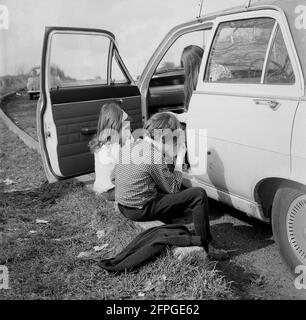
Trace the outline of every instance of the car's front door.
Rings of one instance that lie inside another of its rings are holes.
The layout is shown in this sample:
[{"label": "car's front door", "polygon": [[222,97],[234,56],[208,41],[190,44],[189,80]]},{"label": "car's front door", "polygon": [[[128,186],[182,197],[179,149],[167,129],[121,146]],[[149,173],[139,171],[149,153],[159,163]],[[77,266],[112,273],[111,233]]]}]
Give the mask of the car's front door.
[{"label": "car's front door", "polygon": [[209,195],[231,204],[230,194],[253,201],[254,185],[263,178],[281,175],[285,177],[290,175],[290,155],[292,126],[301,90],[301,86],[297,61],[289,31],[281,14],[275,10],[267,10],[239,14],[218,18],[215,28],[210,50],[206,52],[204,58],[205,62],[200,73],[197,89],[194,93],[190,104],[189,111],[193,119],[198,119],[199,125],[207,129],[208,147],[207,174],[195,178],[208,187]]},{"label": "car's front door", "polygon": [[53,182],[57,180],[89,173],[94,171],[94,156],[89,152],[88,143],[96,130],[100,110],[103,104],[113,101],[118,101],[131,118],[131,128],[135,129],[142,126],[141,103],[140,92],[127,70],[119,54],[113,34],[105,30],[51,27],[46,29],[43,48],[41,70],[41,95],[37,109],[37,123],[39,140],[44,167],[49,181]]}]

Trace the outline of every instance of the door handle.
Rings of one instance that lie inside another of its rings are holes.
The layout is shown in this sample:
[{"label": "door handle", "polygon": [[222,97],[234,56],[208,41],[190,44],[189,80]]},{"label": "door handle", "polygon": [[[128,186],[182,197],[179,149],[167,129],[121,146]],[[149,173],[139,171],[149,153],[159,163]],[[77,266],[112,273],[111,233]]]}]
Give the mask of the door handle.
[{"label": "door handle", "polygon": [[263,99],[254,99],[255,104],[258,105],[264,105],[268,106],[273,110],[277,110],[277,109],[280,105],[280,103],[279,102],[275,100]]},{"label": "door handle", "polygon": [[95,127],[82,127],[81,130],[81,134],[86,135],[91,135],[96,133],[97,132],[97,128]]}]

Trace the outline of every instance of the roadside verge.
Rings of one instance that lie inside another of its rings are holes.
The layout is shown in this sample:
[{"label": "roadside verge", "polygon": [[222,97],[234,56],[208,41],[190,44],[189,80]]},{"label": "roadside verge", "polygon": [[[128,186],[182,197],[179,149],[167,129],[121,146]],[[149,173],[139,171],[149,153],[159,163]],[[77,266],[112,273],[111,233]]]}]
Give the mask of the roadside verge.
[{"label": "roadside verge", "polygon": [[30,148],[36,150],[39,154],[40,152],[39,146],[38,142],[29,135],[24,131],[17,126],[4,112],[2,109],[2,104],[6,99],[11,97],[15,95],[17,93],[13,92],[7,94],[2,97],[0,97],[0,117],[4,122],[9,129],[13,132]]},{"label": "roadside verge", "polygon": [[[2,109],[2,106],[5,100],[17,94],[15,93],[17,92],[12,92],[10,93],[3,95],[5,96],[0,97],[0,117],[8,128],[20,138],[29,148],[33,149],[39,153],[40,153],[40,149],[38,141],[37,141],[23,130],[16,125],[11,119],[12,118],[8,117]],[[74,178],[83,183],[90,189],[94,180],[94,175],[92,174],[89,174]]]}]

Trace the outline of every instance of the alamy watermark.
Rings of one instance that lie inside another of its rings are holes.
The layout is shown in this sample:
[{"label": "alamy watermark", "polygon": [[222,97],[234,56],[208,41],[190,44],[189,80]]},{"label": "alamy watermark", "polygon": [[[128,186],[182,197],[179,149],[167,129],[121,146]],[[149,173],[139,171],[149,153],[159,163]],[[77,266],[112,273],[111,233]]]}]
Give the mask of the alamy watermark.
[{"label": "alamy watermark", "polygon": [[[179,129],[173,131],[169,129],[154,129],[153,133],[148,132],[146,129],[136,129],[132,134],[132,140],[128,140],[130,143],[125,143],[121,153],[120,159],[116,160],[122,164],[173,164],[182,165],[185,160],[186,149],[188,145],[188,160],[194,174],[197,175],[201,175],[206,173],[207,165],[207,129],[186,129],[186,131]],[[119,142],[124,140],[121,132],[111,129],[103,130],[99,133],[99,140],[116,145],[119,150],[118,142]],[[148,148],[146,144],[134,144],[130,142],[144,139],[143,138],[155,146],[155,148]],[[109,164],[114,161],[108,157],[101,157],[100,162],[105,165]],[[163,153],[164,157],[159,156]],[[116,151],[118,155],[120,150]]]},{"label": "alamy watermark", "polygon": [[298,275],[294,281],[295,288],[299,290],[303,290],[302,289],[306,290],[306,266],[304,265],[300,265],[295,268],[295,274],[297,274]]},{"label": "alamy watermark", "polygon": [[9,26],[9,11],[7,6],[5,5],[1,5],[0,3],[0,30],[8,30]]},{"label": "alamy watermark", "polygon": [[295,8],[295,14],[297,14],[297,16],[295,20],[295,25],[296,29],[300,30],[305,29],[306,29],[306,6],[304,5],[300,5]]},{"label": "alamy watermark", "polygon": [[0,265],[0,290],[3,289],[9,289],[9,272],[7,267],[2,265]]}]

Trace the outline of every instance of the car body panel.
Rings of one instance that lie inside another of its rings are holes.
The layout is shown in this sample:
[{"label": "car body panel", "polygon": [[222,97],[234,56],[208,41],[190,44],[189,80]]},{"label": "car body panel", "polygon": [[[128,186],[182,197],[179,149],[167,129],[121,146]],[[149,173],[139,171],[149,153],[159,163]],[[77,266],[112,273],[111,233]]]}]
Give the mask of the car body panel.
[{"label": "car body panel", "polygon": [[306,100],[304,97],[301,101],[297,110],[293,129],[292,142],[292,153],[291,151],[292,159],[292,166],[291,179],[302,184],[306,185],[306,150],[305,146],[306,140]]},{"label": "car body panel", "polygon": [[[289,30],[283,15],[277,10],[266,10],[229,14],[224,17],[218,17],[214,26],[209,46],[211,45],[219,23],[227,20],[265,16],[271,16],[279,21],[293,66],[296,77],[295,85],[286,86],[278,85],[267,85],[208,83],[203,82],[204,74],[209,54],[209,49],[204,54],[203,61],[200,72],[197,88],[192,97],[189,109],[194,118],[198,120],[198,125],[207,128],[209,156],[207,162],[207,171],[205,175],[195,177],[189,176],[190,182],[210,190],[210,196],[216,199],[231,205],[238,209],[243,208],[246,213],[266,221],[259,204],[256,210],[255,189],[258,183],[268,177],[274,177],[286,179],[290,178],[291,170],[291,142],[292,128],[299,99],[304,95],[303,80]],[[256,105],[257,99],[275,99],[281,106],[276,110],[272,110],[268,107],[263,105]],[[249,201],[250,207],[244,204]]]},{"label": "car body panel", "polygon": [[270,223],[270,219],[264,216],[262,208],[260,204],[255,201],[250,201],[250,200],[230,193],[224,190],[218,189],[210,184],[207,184],[202,181],[199,181],[196,177],[191,175],[187,173],[184,173],[183,184],[186,187],[200,187],[204,188],[209,198],[214,199],[243,212],[249,216],[260,220],[266,223]]}]

